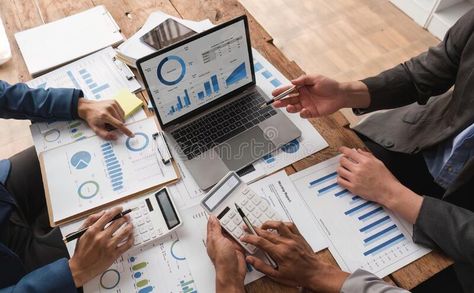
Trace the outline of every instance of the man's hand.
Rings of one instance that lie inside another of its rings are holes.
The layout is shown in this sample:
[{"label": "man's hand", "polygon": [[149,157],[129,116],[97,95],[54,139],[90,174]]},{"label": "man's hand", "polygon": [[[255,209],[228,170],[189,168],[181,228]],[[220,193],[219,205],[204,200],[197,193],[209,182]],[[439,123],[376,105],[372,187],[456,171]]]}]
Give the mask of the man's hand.
[{"label": "man's hand", "polygon": [[[340,270],[334,266],[321,261],[314,252],[293,223],[286,223],[274,221],[267,221],[261,227],[256,229],[259,236],[247,234],[241,238],[242,241],[254,245],[270,254],[278,264],[277,270],[267,264],[262,260],[253,256],[247,256],[246,260],[258,270],[264,273],[276,281],[291,286],[301,286],[319,292],[339,292],[342,285],[348,274]],[[268,231],[269,228],[279,233],[278,234]]]},{"label": "man's hand", "polygon": [[360,196],[367,200],[376,202],[389,208],[395,211],[411,223],[415,223],[417,217],[422,204],[423,198],[401,184],[398,180],[386,167],[383,163],[370,153],[359,149],[356,150],[341,146],[340,150],[343,155],[340,161],[340,166],[337,170],[339,176],[337,179],[338,184],[347,189],[352,193]]},{"label": "man's hand", "polygon": [[82,227],[88,227],[88,229],[77,242],[74,254],[69,261],[69,265],[76,287],[79,288],[99,274],[104,271],[122,254],[132,247],[134,241],[133,234],[133,228],[128,215],[113,221],[111,224],[106,227],[107,223],[116,215],[122,211],[122,207],[116,207],[107,211],[89,216],[84,223]]},{"label": "man's hand", "polygon": [[124,124],[124,112],[118,102],[114,100],[94,101],[83,98],[80,98],[78,104],[78,111],[79,117],[86,121],[91,128],[96,134],[104,139],[111,140],[117,139],[117,135],[112,130],[113,128],[117,129],[129,137],[133,137],[134,135]]},{"label": "man's hand", "polygon": [[[329,115],[344,107],[359,107],[361,108],[368,107],[370,103],[370,97],[367,87],[361,82],[340,83],[327,77],[320,75],[303,75],[291,82],[298,87],[299,95],[293,95],[273,103],[274,107],[285,107],[289,113],[300,113],[301,118],[314,118]],[[276,96],[291,87],[287,86],[275,90],[271,93]]]},{"label": "man's hand", "polygon": [[244,252],[243,248],[234,241],[223,235],[221,227],[217,219],[213,215],[209,219],[207,227],[207,252],[215,267],[216,273],[216,292],[244,292],[244,280],[246,272],[246,268]]}]

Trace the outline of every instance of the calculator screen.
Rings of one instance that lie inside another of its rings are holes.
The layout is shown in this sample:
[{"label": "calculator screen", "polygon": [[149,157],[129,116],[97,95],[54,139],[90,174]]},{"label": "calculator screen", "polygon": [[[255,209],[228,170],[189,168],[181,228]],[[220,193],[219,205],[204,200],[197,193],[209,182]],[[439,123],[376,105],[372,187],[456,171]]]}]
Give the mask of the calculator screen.
[{"label": "calculator screen", "polygon": [[237,176],[233,174],[217,188],[214,192],[207,196],[207,199],[203,202],[206,207],[211,211],[215,209],[217,205],[224,201],[227,196],[230,195],[233,190],[239,185],[240,181]]},{"label": "calculator screen", "polygon": [[162,189],[162,190],[156,193],[155,195],[162,213],[165,219],[168,229],[171,229],[176,226],[180,223],[175,210],[172,204],[166,189]]}]

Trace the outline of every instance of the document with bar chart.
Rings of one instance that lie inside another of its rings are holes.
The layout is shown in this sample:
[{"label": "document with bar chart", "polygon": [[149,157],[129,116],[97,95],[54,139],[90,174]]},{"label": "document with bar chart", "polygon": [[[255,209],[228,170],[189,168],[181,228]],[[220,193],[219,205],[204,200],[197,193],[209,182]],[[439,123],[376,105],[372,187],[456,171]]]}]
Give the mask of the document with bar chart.
[{"label": "document with bar chart", "polygon": [[329,249],[339,265],[344,270],[351,272],[361,268],[381,277],[385,276],[395,271],[428,253],[428,249],[413,243],[412,238],[412,226],[408,223],[383,207],[373,202],[367,201],[336,184],[337,176],[336,170],[339,165],[340,156],[338,156],[294,174],[290,177],[311,211],[314,215],[328,239]]},{"label": "document with bar chart", "polygon": [[106,141],[96,136],[88,138],[42,153],[42,163],[45,185],[49,199],[48,206],[51,222],[56,223],[72,217],[80,213],[84,212],[130,195],[177,179],[177,174],[172,164],[164,165],[156,150],[156,146],[152,135],[158,131],[153,118],[149,118],[129,125],[129,129],[136,135],[132,138],[122,135],[115,141]]},{"label": "document with bar chart", "polygon": [[[135,78],[128,80],[126,74],[127,70],[126,65],[119,61],[114,61],[115,51],[109,47],[51,72],[34,79],[26,83],[33,88],[74,88],[82,90],[86,98],[94,100],[101,100],[110,99],[121,90],[126,89],[134,92],[142,88]],[[84,121],[78,120],[68,122],[60,121],[49,123],[33,123],[30,128],[34,140],[37,153],[95,135],[94,133],[87,125]],[[146,118],[144,111],[139,111],[127,120],[128,123]]]},{"label": "document with bar chart", "polygon": [[[154,241],[142,247],[130,249],[118,258],[110,267],[93,279],[84,285],[84,293],[102,293],[106,292],[123,293],[189,293],[206,292],[197,289],[196,283],[189,269],[189,260],[186,259],[183,244],[181,240],[175,232],[160,240]],[[60,226],[63,235],[76,231],[81,227],[83,220]],[[66,244],[70,256],[74,255],[76,240]]]}]

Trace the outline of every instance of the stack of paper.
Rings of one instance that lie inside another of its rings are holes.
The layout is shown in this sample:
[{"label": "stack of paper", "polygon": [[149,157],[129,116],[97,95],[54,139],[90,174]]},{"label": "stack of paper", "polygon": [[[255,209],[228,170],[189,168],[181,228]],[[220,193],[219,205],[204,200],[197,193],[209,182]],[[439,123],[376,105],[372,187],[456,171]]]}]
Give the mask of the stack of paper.
[{"label": "stack of paper", "polygon": [[7,35],[6,34],[1,17],[0,20],[0,65],[8,61],[11,57],[11,51]]},{"label": "stack of paper", "polygon": [[14,34],[28,69],[31,75],[35,76],[106,47],[114,46],[124,41],[124,37],[120,31],[119,27],[104,6],[98,6],[77,14],[40,26]]},{"label": "stack of paper", "polygon": [[117,48],[117,57],[128,65],[136,68],[136,61],[141,58],[157,51],[141,41],[140,38],[154,28],[169,18],[173,19],[197,32],[201,32],[213,26],[212,24],[208,19],[198,22],[177,18],[159,11],[151,14],[141,29],[138,31],[131,37]]}]

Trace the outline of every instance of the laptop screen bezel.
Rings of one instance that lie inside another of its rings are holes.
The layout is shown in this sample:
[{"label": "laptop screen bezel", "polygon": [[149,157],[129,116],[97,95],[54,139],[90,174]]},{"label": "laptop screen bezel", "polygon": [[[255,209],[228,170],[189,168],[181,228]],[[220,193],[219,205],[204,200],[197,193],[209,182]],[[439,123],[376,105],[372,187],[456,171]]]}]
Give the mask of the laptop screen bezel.
[{"label": "laptop screen bezel", "polygon": [[[215,106],[225,101],[230,97],[237,95],[256,84],[255,74],[253,64],[253,58],[247,16],[243,15],[216,26],[198,34],[191,36],[186,39],[171,45],[147,56],[141,58],[137,60],[137,68],[145,86],[149,99],[151,102],[160,125],[162,129],[174,125],[178,124]],[[234,24],[243,20],[245,29],[247,43],[251,74],[252,81],[214,100],[209,102],[202,106],[167,123],[163,123],[156,105],[147,80],[143,72],[142,65],[145,62],[151,59],[164,54],[176,48],[180,47],[197,39],[215,32],[223,28]]]}]

